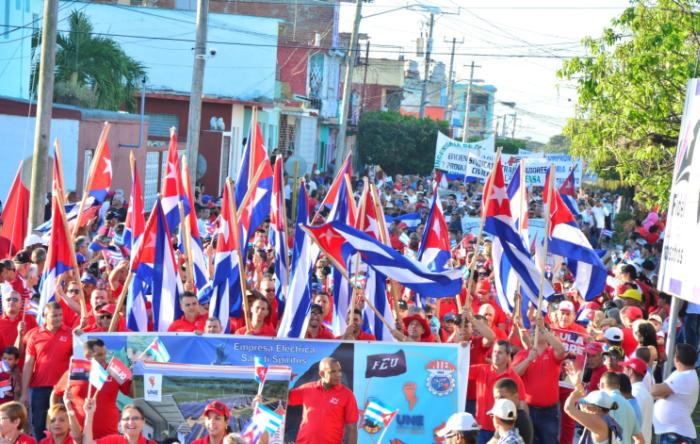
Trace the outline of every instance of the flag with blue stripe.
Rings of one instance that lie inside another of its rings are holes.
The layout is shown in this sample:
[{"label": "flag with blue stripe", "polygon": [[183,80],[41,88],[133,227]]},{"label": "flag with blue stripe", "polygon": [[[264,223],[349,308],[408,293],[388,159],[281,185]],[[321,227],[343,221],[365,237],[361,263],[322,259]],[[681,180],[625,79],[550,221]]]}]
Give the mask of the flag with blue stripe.
[{"label": "flag with blue stripe", "polygon": [[254,414],[254,422],[261,428],[267,431],[270,435],[274,435],[281,426],[284,420],[283,416],[268,408],[261,404],[257,404]]}]

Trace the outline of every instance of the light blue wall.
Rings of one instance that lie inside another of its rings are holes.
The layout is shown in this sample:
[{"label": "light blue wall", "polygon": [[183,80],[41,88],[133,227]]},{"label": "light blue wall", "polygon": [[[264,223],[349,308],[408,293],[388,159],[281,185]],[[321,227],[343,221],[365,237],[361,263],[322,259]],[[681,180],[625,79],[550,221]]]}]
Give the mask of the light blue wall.
[{"label": "light blue wall", "polygon": [[31,44],[31,38],[33,26],[40,27],[40,17],[42,4],[41,0],[0,0],[0,95],[15,98],[28,99],[29,95]]},{"label": "light blue wall", "polygon": [[[115,5],[62,2],[59,19],[66,17],[74,10],[81,10],[89,16],[95,32],[104,33],[118,42],[126,53],[147,67],[149,88],[189,93],[191,84],[195,30],[195,12]],[[277,34],[279,21],[274,19],[214,13],[210,13],[208,23],[208,41],[207,50],[216,49],[216,55],[206,59],[204,94],[248,100],[259,99],[271,101],[274,96],[277,59]],[[65,3],[73,3],[65,8]]]}]

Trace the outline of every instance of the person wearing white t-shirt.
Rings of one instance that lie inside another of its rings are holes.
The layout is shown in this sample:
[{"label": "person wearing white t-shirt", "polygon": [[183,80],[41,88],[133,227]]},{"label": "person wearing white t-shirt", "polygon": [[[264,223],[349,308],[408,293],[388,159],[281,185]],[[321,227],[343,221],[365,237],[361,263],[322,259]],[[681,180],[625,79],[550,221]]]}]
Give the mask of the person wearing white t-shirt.
[{"label": "person wearing white t-shirt", "polygon": [[648,444],[652,443],[652,426],[654,402],[644,382],[644,377],[649,374],[646,363],[641,358],[633,357],[623,363],[624,372],[629,378],[632,384],[632,395],[637,402],[641,413],[641,423],[642,433],[644,437],[644,442]]},{"label": "person wearing white t-shirt", "polygon": [[679,444],[683,442],[689,444],[695,444],[697,436],[691,415],[698,401],[699,385],[698,377],[694,367],[697,357],[697,351],[692,345],[680,343],[676,347],[674,361],[676,370],[662,383],[653,385],[651,395],[656,399],[653,412],[653,425],[656,432],[659,436],[658,444]]}]

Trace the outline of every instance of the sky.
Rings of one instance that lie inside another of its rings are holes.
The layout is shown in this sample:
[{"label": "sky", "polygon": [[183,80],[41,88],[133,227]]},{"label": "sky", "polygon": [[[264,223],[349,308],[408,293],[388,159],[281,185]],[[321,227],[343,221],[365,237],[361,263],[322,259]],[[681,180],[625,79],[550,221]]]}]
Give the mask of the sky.
[{"label": "sky", "polygon": [[[436,11],[433,35],[433,60],[444,62],[448,73],[452,37],[457,39],[454,62],[455,80],[469,79],[469,65],[473,60],[479,67],[475,69],[474,78],[496,87],[496,100],[502,102],[515,102],[515,109],[497,103],[493,117],[516,112],[515,136],[545,143],[553,135],[560,134],[567,118],[572,117],[577,99],[575,84],[558,78],[556,74],[565,59],[586,53],[580,42],[585,36],[600,37],[604,28],[629,5],[628,0],[481,0],[477,1],[443,0],[375,0],[371,3],[364,3],[360,32],[370,35],[370,57],[397,58],[402,53],[406,59],[420,60],[415,54],[417,38],[422,34],[428,35],[429,9]],[[355,3],[341,3],[340,32],[351,32],[355,13]],[[508,116],[507,127],[510,134],[512,118]],[[420,68],[422,74],[424,65],[421,59]]]}]

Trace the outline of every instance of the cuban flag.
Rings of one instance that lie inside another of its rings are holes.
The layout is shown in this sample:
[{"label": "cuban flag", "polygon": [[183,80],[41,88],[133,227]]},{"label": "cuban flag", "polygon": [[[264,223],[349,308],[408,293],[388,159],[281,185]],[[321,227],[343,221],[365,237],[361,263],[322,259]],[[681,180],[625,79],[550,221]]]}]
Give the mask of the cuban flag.
[{"label": "cuban flag", "polygon": [[106,199],[112,184],[112,163],[107,138],[108,130],[106,125],[101,135],[91,164],[88,183],[88,187],[86,191],[88,195],[93,197],[97,202],[101,203]]},{"label": "cuban flag", "polygon": [[[494,169],[485,186],[484,200],[482,204],[485,215],[484,231],[493,236],[492,256],[496,281],[502,283],[507,275],[502,273],[514,273],[519,280],[527,295],[536,303],[539,292],[539,287],[542,277],[531,257],[525,242],[516,229],[511,213],[511,203],[505,185],[500,155],[495,164]],[[554,291],[546,280],[543,295],[548,298]],[[514,306],[509,301],[500,301],[504,308],[510,310]],[[504,256],[507,260],[509,265],[505,270],[501,269]]]},{"label": "cuban flag", "polygon": [[[355,227],[380,242],[389,237],[382,219],[381,208],[375,198],[374,192],[370,187],[366,187],[367,191],[362,194],[360,207],[363,209]],[[394,315],[388,302],[386,291],[386,277],[372,268],[367,270],[365,289],[364,294],[381,314],[390,325],[395,325]],[[371,333],[380,341],[386,340],[391,341],[395,340],[389,329],[369,306],[365,305],[363,314]],[[340,330],[345,331],[346,325],[344,317],[339,317],[343,322]],[[339,312],[348,313],[349,307],[339,307]]]},{"label": "cuban flag", "polygon": [[449,188],[449,184],[447,178],[447,173],[444,171],[436,168],[435,173],[435,187],[444,189],[448,189]]},{"label": "cuban flag", "polygon": [[242,290],[240,280],[241,269],[238,255],[239,245],[237,235],[239,228],[231,203],[232,197],[229,182],[226,182],[222,199],[222,208],[217,235],[217,246],[214,258],[214,273],[212,285],[212,295],[209,305],[209,316],[218,318],[226,333],[230,332],[230,316],[240,317],[242,313]]},{"label": "cuban flag", "polygon": [[4,380],[0,380],[0,399],[4,398],[8,393],[12,391],[12,386],[11,379],[2,379]]},{"label": "cuban flag", "polygon": [[336,266],[342,267],[343,271],[347,273],[346,259],[355,253],[360,253],[362,261],[379,272],[425,297],[451,297],[456,295],[460,292],[462,284],[462,270],[448,270],[439,273],[430,271],[424,264],[404,256],[391,248],[381,243],[364,233],[354,228],[338,222],[331,222],[318,226],[304,226],[303,228],[327,255],[333,258]]},{"label": "cuban flag", "polygon": [[61,185],[63,181],[60,168],[60,155],[55,155],[53,164],[52,207],[52,225],[47,252],[46,260],[40,286],[40,297],[38,323],[43,324],[43,311],[46,304],[55,300],[55,290],[60,275],[72,269],[73,260],[72,256],[72,238],[65,219],[62,200],[63,192]]},{"label": "cuban flag", "polygon": [[286,299],[287,288],[289,283],[289,262],[287,238],[287,225],[286,208],[284,194],[284,173],[282,156],[278,156],[275,161],[271,200],[270,223],[270,232],[269,239],[274,251],[275,257],[275,296],[278,303],[278,317],[281,317]]},{"label": "cuban flag", "polygon": [[95,359],[92,359],[90,368],[89,377],[89,383],[96,388],[97,391],[101,390],[104,384],[109,377],[107,370],[102,367]]},{"label": "cuban flag", "polygon": [[417,255],[419,261],[425,265],[432,271],[440,271],[444,270],[451,256],[449,236],[440,200],[438,196],[437,187],[436,185],[433,190],[433,201],[426,221],[424,234]]},{"label": "cuban flag", "polygon": [[391,408],[376,398],[371,398],[367,404],[364,411],[364,420],[373,424],[385,427],[388,427],[395,417],[399,410]]},{"label": "cuban flag", "polygon": [[255,379],[258,384],[264,384],[268,370],[268,367],[259,356],[254,356],[254,361]]},{"label": "cuban flag", "polygon": [[[548,248],[550,253],[566,258],[568,267],[575,278],[574,286],[588,302],[597,297],[604,291],[607,274],[607,270],[600,258],[578,226],[573,215],[565,204],[557,190],[553,188],[551,204],[549,205],[550,227]],[[547,199],[550,180],[548,176],[543,196]]]},{"label": "cuban flag", "polygon": [[[196,289],[200,291],[209,283],[207,265],[203,246],[198,227],[197,217],[194,211],[190,211],[186,217],[189,227],[189,233],[185,234],[190,236],[190,250],[187,254],[191,255],[194,277],[194,282]],[[182,167],[182,181],[184,189],[186,202],[190,209],[194,209],[193,194],[191,188],[191,184],[189,168],[185,157]],[[185,248],[182,234],[180,237],[181,242],[180,247]]]},{"label": "cuban flag", "polygon": [[[81,224],[78,226],[83,227],[87,225],[89,221],[98,216],[101,205],[94,197],[88,196],[85,201],[86,202],[82,213],[79,213],[80,209],[80,203],[64,203],[64,212],[68,226],[72,233],[76,223]],[[32,230],[44,235],[49,234],[53,223],[52,219],[50,219]]]},{"label": "cuban flag", "polygon": [[405,223],[408,227],[409,231],[415,231],[420,224],[422,220],[420,214],[415,212],[411,213],[408,213],[394,217],[386,216],[386,222],[390,223],[395,222],[399,223],[401,222]]},{"label": "cuban flag", "polygon": [[24,184],[22,180],[23,161],[21,161],[2,209],[2,218],[3,224],[0,228],[0,237],[3,241],[0,247],[0,259],[8,257],[12,257],[23,248],[24,239],[27,235],[29,215],[29,207],[30,191]]},{"label": "cuban flag", "polygon": [[132,258],[131,269],[134,274],[127,302],[127,326],[131,329],[137,331],[147,331],[146,292],[150,289],[152,293],[153,324],[155,331],[166,331],[171,323],[182,315],[177,295],[182,292],[182,285],[176,267],[176,263],[165,216],[160,200],[157,199],[153,210],[146,225],[142,240]]},{"label": "cuban flag", "polygon": [[253,147],[252,134],[252,127],[243,153],[241,165],[239,169],[234,191],[242,235],[239,239],[243,249],[242,256],[246,258],[247,242],[251,233],[267,218],[270,213],[272,187],[273,183],[273,173],[259,124],[255,122],[255,139]]},{"label": "cuban flag", "polygon": [[123,241],[125,247],[130,252],[136,249],[137,244],[141,237],[145,229],[144,205],[144,201],[138,169],[132,153],[130,161],[132,172],[132,186],[129,201],[129,205],[125,222]]},{"label": "cuban flag", "polygon": [[[344,193],[341,189],[341,185],[345,184],[346,188],[343,190],[347,190],[347,183],[350,177],[352,177],[352,154],[349,152],[345,159],[319,207],[318,215],[323,207],[331,209],[326,221],[335,220],[335,209],[334,211],[339,194]],[[314,219],[310,221],[314,224]]]},{"label": "cuban flag", "polygon": [[253,421],[259,428],[268,432],[270,436],[274,435],[281,426],[284,420],[284,416],[270,409],[259,403],[258,402],[253,414]]},{"label": "cuban flag", "polygon": [[157,336],[149,345],[144,351],[144,354],[149,354],[155,362],[165,363],[170,361],[170,355],[168,351],[163,343]]},{"label": "cuban flag", "polygon": [[169,229],[169,234],[172,235],[181,222],[179,208],[179,203],[183,201],[183,207],[185,216],[189,214],[190,208],[188,203],[184,195],[184,186],[182,182],[181,173],[177,145],[177,136],[174,126],[170,132],[170,139],[167,158],[166,169],[166,173],[162,183],[161,198],[162,208],[166,218]]},{"label": "cuban flag", "polygon": [[288,295],[283,314],[278,327],[277,337],[281,338],[290,337],[296,338],[303,337],[306,331],[306,321],[311,302],[311,280],[315,264],[319,256],[319,249],[301,227],[309,221],[308,195],[302,180],[299,186],[299,192],[297,204],[295,231]]},{"label": "cuban flag", "polygon": [[559,188],[559,192],[561,197],[563,201],[574,216],[578,216],[580,214],[576,200],[575,181],[575,167],[572,167],[571,171],[565,180]]}]

